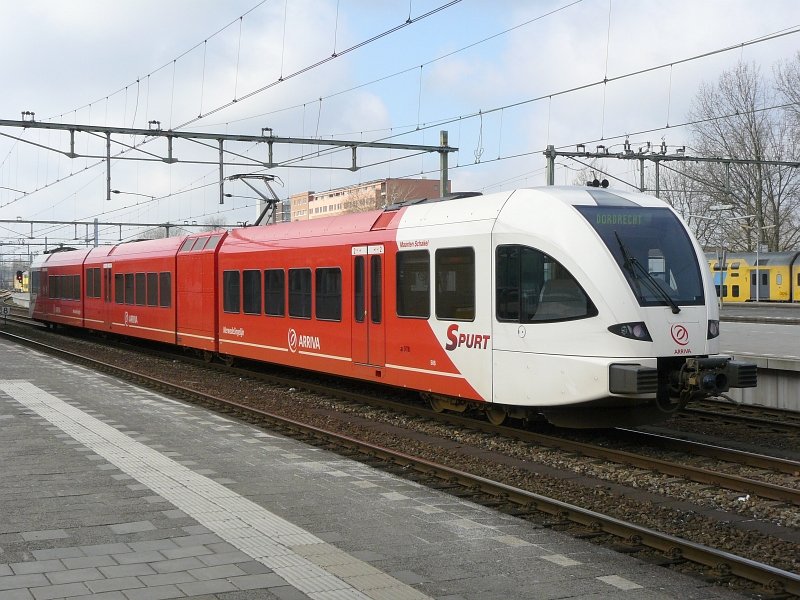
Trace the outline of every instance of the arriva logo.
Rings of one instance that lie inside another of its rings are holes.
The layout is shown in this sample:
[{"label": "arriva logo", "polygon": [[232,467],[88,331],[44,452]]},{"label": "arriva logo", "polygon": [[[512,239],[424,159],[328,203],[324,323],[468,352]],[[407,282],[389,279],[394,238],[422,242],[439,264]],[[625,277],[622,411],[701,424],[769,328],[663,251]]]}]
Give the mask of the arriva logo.
[{"label": "arriva logo", "polygon": [[483,349],[487,348],[490,336],[485,334],[477,334],[473,333],[469,334],[463,333],[459,333],[459,324],[453,324],[448,327],[447,334],[448,342],[444,349],[451,351],[463,345],[467,348]]},{"label": "arriva logo", "polygon": [[673,355],[689,355],[693,354],[692,349],[688,347],[686,347],[689,342],[689,333],[685,326],[677,324],[671,326],[671,335],[673,339],[681,348],[676,348]]},{"label": "arriva logo", "polygon": [[126,311],[124,314],[124,320],[125,326],[138,324],[138,316],[136,315],[131,315]]},{"label": "arriva logo", "polygon": [[689,341],[689,335],[688,331],[685,326],[677,324],[671,326],[671,335],[674,341],[681,346],[687,345]]},{"label": "arriva logo", "polygon": [[321,347],[320,339],[316,336],[302,335],[298,335],[294,329],[289,329],[287,338],[289,350],[293,353],[295,353],[300,349],[306,349],[319,350]]}]

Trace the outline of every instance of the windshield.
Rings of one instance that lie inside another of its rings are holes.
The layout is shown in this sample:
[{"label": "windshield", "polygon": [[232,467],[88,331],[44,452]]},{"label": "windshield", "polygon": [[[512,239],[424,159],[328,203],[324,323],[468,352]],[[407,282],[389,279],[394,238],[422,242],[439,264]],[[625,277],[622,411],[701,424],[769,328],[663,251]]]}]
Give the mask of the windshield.
[{"label": "windshield", "polygon": [[668,208],[649,208],[634,206],[577,206],[576,208],[595,229],[614,257],[641,306],[666,305],[699,305],[704,303],[703,285],[699,264],[692,244],[688,234],[676,216]]}]

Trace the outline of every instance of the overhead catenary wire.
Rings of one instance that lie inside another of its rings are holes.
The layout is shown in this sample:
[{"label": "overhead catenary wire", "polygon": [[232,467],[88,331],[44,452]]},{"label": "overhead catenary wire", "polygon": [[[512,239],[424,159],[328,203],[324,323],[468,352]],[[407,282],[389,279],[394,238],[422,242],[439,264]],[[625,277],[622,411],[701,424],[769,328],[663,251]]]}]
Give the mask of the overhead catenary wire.
[{"label": "overhead catenary wire", "polygon": [[[383,82],[396,77],[413,72],[420,68],[426,67],[509,33],[567,9],[580,3],[585,0],[574,0],[568,4],[547,12],[459,48],[417,65],[344,89],[322,96],[324,100],[330,99],[374,84]],[[312,100],[253,115],[227,121],[223,124],[231,124],[260,118],[300,108]],[[224,123],[203,124],[202,127],[215,127]]]},{"label": "overhead catenary wire", "polygon": [[[509,107],[515,106],[517,103],[511,105],[506,105],[502,107],[498,107],[497,111],[498,110],[503,110]],[[444,123],[438,121],[436,125],[429,125],[423,124],[423,127],[427,126],[431,127],[435,126],[439,126]],[[656,129],[644,130],[642,132],[656,131],[662,130],[665,128],[654,128]],[[763,37],[758,39],[761,41],[765,41],[771,38],[768,36],[761,36]],[[652,67],[652,68],[640,71],[635,74],[649,71],[659,67]],[[797,31],[790,31],[786,30],[786,34],[785,32],[784,35],[789,35]],[[470,118],[462,116],[463,117],[459,117],[459,127],[461,124],[461,120],[465,118]],[[708,53],[692,58],[694,59],[708,55]],[[668,63],[671,69],[673,65],[678,63],[672,62],[673,63]],[[478,114],[484,114],[489,111],[485,110]],[[552,94],[547,96],[548,98],[552,98]],[[733,46],[733,48],[740,47],[740,45],[736,45],[738,46]],[[538,152],[538,150],[531,152],[533,153]],[[776,107],[771,107],[768,109],[775,108]],[[673,125],[672,127],[674,128],[677,126]],[[60,177],[59,181],[63,180]],[[620,136],[613,136],[616,137],[622,137]],[[640,132],[633,134],[639,134]],[[393,135],[389,137],[394,137]],[[387,137],[383,139],[388,139]],[[554,94],[558,95],[559,93]]]},{"label": "overhead catenary wire", "polygon": [[[279,78],[240,97],[238,101],[249,99],[288,80],[308,72],[342,56],[374,42],[411,25],[460,3],[463,0],[450,0],[450,1],[423,14],[413,18],[342,50],[335,55],[326,57],[286,75],[282,73]],[[202,115],[191,119],[173,128],[181,129],[202,119],[232,106],[235,103],[231,101],[209,110]]]}]

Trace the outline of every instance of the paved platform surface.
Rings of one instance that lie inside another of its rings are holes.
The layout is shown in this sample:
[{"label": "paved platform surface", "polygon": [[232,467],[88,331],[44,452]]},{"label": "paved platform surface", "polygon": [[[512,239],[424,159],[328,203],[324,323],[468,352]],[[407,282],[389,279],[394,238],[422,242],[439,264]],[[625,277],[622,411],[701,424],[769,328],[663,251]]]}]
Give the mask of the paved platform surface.
[{"label": "paved platform surface", "polygon": [[150,600],[174,598],[361,600],[443,600],[734,598],[738,595],[415,484],[299,442],[253,428],[0,340],[0,598],[4,600],[90,597],[99,600]]}]

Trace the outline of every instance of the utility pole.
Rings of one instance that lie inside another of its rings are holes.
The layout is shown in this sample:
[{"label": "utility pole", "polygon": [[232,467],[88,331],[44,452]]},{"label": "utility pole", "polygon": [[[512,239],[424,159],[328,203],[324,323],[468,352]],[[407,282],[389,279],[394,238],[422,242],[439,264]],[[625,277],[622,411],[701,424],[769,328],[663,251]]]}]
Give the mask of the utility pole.
[{"label": "utility pole", "polygon": [[555,150],[554,145],[548,145],[545,154],[544,152],[547,161],[546,176],[546,185],[550,186],[554,186],[554,179],[555,157],[557,156],[557,152]]},{"label": "utility pole", "polygon": [[443,149],[439,151],[440,159],[440,197],[443,197],[449,194],[448,183],[448,153],[446,149],[448,146],[448,132],[445,130],[440,130],[440,147]]}]

